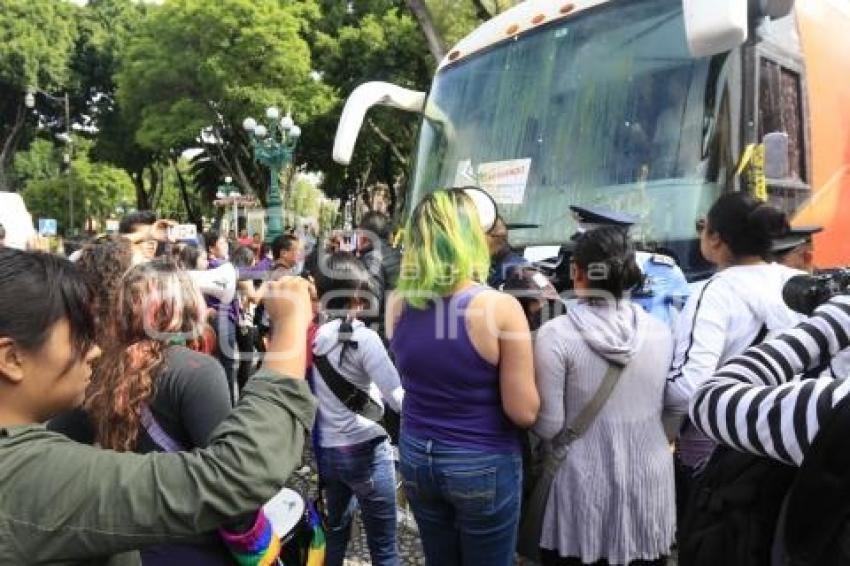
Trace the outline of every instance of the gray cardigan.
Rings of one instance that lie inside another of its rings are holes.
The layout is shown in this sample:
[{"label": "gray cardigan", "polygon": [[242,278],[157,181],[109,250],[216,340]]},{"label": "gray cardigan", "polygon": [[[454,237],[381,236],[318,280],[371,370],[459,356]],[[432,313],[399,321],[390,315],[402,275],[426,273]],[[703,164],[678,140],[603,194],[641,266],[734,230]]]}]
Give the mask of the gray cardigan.
[{"label": "gray cardigan", "polygon": [[539,331],[535,346],[536,379],[543,406],[533,431],[545,439],[550,439],[560,431],[566,419],[571,422],[594,395],[611,361],[627,364],[612,394],[584,436],[575,441],[556,475],[545,515],[541,547],[557,551],[561,556],[581,558],[587,564],[604,558],[613,564],[625,564],[633,560],[652,560],[669,553],[675,535],[675,497],[673,459],[662,425],[665,380],[672,355],[672,339],[667,327],[644,312],[636,305],[623,301],[613,308],[578,304],[565,315],[549,322]]}]

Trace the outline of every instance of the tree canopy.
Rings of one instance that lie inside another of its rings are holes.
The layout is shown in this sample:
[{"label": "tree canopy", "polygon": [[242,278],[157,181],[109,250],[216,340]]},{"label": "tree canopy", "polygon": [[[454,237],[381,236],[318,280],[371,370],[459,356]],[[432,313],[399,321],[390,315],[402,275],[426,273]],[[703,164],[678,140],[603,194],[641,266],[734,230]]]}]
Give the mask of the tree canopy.
[{"label": "tree canopy", "polygon": [[[62,219],[66,198],[60,195],[70,180],[81,201],[114,206],[116,198],[131,200],[138,208],[182,208],[193,222],[209,211],[217,187],[225,176],[232,176],[241,191],[265,199],[269,173],[254,162],[249,138],[240,125],[247,115],[261,120],[265,107],[273,105],[291,111],[304,132],[295,155],[295,170],[320,171],[325,194],[346,197],[379,185],[393,187],[392,196],[403,193],[419,117],[379,107],[368,114],[351,165],[344,169],[331,161],[331,147],[345,99],[358,84],[379,79],[417,90],[427,90],[439,54],[487,18],[514,4],[515,0],[265,0],[165,0],[159,4],[132,0],[90,0],[83,7],[66,0],[0,0],[0,134],[0,189],[20,189],[36,211]],[[68,129],[61,100],[67,92],[75,131],[74,158],[67,170],[58,159],[64,150],[54,136]],[[301,187],[289,186],[295,204],[316,201],[318,195]],[[38,95],[34,112],[25,108],[24,97],[29,86],[53,96]],[[190,164],[181,156],[188,148],[197,150]],[[285,184],[299,177],[291,171],[281,175]],[[94,214],[106,214],[97,204],[89,205]]]},{"label": "tree canopy", "polygon": [[[26,137],[25,124],[29,112],[23,103],[28,88],[38,89],[49,93],[67,89],[70,73],[69,63],[77,35],[76,16],[79,9],[71,4],[49,0],[0,0],[0,92],[4,93],[0,99],[0,190],[10,190],[11,186],[8,168],[21,141]],[[47,104],[45,108],[39,107],[38,111],[53,116],[61,116],[61,112]]]}]

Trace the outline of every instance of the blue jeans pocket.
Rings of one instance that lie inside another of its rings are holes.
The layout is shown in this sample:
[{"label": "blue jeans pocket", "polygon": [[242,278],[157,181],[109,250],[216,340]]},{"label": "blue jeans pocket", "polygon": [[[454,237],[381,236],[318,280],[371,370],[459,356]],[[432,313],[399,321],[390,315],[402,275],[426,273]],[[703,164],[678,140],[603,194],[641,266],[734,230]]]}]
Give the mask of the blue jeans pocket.
[{"label": "blue jeans pocket", "polygon": [[443,473],[444,488],[446,495],[459,510],[474,513],[488,513],[494,510],[496,501],[497,481],[497,467],[487,467],[486,468],[455,470],[448,470]]},{"label": "blue jeans pocket", "polygon": [[409,500],[415,498],[418,493],[418,484],[416,480],[416,468],[402,459],[399,463],[400,478],[405,495]]}]

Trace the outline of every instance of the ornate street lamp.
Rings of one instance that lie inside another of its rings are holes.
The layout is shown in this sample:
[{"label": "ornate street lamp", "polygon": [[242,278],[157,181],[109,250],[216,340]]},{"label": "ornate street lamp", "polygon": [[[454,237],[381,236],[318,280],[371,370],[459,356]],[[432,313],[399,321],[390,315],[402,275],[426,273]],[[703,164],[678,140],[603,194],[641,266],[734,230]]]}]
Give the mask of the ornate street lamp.
[{"label": "ornate street lamp", "polygon": [[283,234],[282,199],[279,183],[279,172],[285,167],[291,163],[294,150],[301,135],[301,130],[294,122],[289,112],[285,117],[281,118],[279,109],[275,107],[268,107],[265,114],[267,126],[260,124],[253,118],[246,118],[243,122],[243,127],[249,135],[254,150],[255,160],[269,169],[270,177],[270,186],[267,200],[266,217],[266,234],[265,241],[268,245],[276,238]]}]

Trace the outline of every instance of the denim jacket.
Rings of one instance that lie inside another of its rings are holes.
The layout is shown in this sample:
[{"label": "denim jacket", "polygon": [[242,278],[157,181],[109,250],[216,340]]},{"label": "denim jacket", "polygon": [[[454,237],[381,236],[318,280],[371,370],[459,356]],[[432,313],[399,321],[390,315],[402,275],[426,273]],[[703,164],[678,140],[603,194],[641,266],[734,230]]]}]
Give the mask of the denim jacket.
[{"label": "denim jacket", "polygon": [[0,565],[46,564],[127,566],[140,564],[137,549],[188,538],[214,530],[226,521],[255,511],[281,488],[291,471],[300,463],[307,429],[312,426],[316,406],[305,380],[287,379],[273,372],[260,371],[250,380],[236,409],[214,432],[207,448],[181,453],[119,453],[78,444],[39,425],[0,428]]}]

